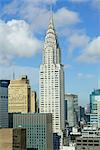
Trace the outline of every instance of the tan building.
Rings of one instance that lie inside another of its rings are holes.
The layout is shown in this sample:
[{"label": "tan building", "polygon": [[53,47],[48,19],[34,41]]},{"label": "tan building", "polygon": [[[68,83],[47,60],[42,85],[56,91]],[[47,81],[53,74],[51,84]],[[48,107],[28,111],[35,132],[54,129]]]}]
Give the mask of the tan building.
[{"label": "tan building", "polygon": [[11,128],[1,128],[0,131],[0,150],[26,150],[26,129],[16,128],[15,129]]},{"label": "tan building", "polygon": [[28,78],[26,77],[28,76],[22,76],[22,78],[18,80],[11,80],[8,88],[8,111],[9,113],[20,112],[26,113],[29,112],[36,112],[33,110],[35,110],[34,106],[35,107],[33,96],[30,95],[32,95],[31,93],[31,89]]},{"label": "tan building", "polygon": [[30,109],[31,109],[30,112],[37,112],[38,111],[37,108],[38,110],[37,101],[37,95],[35,91],[31,91],[31,101],[30,106],[31,104]]}]

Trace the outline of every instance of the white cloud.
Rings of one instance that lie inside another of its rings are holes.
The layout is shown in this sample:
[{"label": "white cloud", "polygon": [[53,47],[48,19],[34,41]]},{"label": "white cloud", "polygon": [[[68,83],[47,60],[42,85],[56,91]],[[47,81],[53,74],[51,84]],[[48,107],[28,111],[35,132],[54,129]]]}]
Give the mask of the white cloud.
[{"label": "white cloud", "polygon": [[95,9],[100,11],[100,0],[92,0],[92,4],[91,4],[94,9],[95,7]]},{"label": "white cloud", "polygon": [[55,13],[54,17],[55,15],[55,21],[58,27],[63,27],[67,25],[72,25],[80,22],[80,18],[78,13],[74,11],[68,10],[68,9],[63,7],[63,8],[60,9],[56,12]]},{"label": "white cloud", "polygon": [[69,2],[80,3],[88,2],[90,0],[69,0]]},{"label": "white cloud", "polygon": [[[50,3],[55,3],[56,3],[57,0],[27,0],[29,1],[22,0],[18,1],[15,0],[13,1],[4,7],[1,13],[1,16],[5,16],[6,15],[15,17],[16,16],[20,17],[20,18],[28,21],[31,25],[32,30],[36,33],[38,33],[37,32],[41,34],[41,32],[45,30],[47,26],[50,16]],[[54,12],[55,20],[56,23],[54,24],[60,25],[58,26],[63,27],[65,25],[72,25],[79,22],[80,20],[79,14],[77,12],[69,10],[69,9],[63,7]],[[54,5],[55,8],[55,4],[54,4]]]},{"label": "white cloud", "polygon": [[78,57],[78,61],[83,62],[93,63],[100,62],[100,36],[96,37],[96,38],[89,42],[88,43],[84,49],[83,48],[82,54]]},{"label": "white cloud", "polygon": [[[41,37],[42,38],[44,34],[44,32],[47,28],[50,16],[50,10],[49,6],[52,1],[50,0],[44,0],[46,1],[38,0],[34,0],[22,1],[24,0],[18,1],[15,0],[13,1],[4,7],[1,13],[1,16],[13,16],[11,17],[19,16],[20,20],[11,20],[7,22],[1,21],[0,22],[0,54],[1,52],[0,59],[0,63],[3,64],[5,63],[6,64],[12,60],[15,56],[20,57],[29,57],[36,54],[39,49],[40,49],[41,45],[41,41],[35,37],[35,35],[40,35],[37,37]],[[80,22],[80,18],[78,13],[74,11],[72,11],[66,8],[61,8],[54,12],[55,24],[58,25],[57,28],[59,31],[59,27],[62,31],[63,33],[64,27],[65,27],[76,24]],[[56,3],[57,0],[54,0],[53,3]]]},{"label": "white cloud", "polygon": [[64,69],[68,69],[72,67],[72,65],[68,64],[64,64]]},{"label": "white cloud", "polygon": [[84,79],[82,78],[87,79],[91,79],[95,77],[95,76],[96,75],[92,74],[80,73],[82,72],[78,73],[77,75],[79,79]]},{"label": "white cloud", "polygon": [[98,11],[99,10],[100,12],[100,0],[67,0],[70,2],[78,4],[83,3],[87,3],[88,2],[91,7]]},{"label": "white cloud", "polygon": [[68,48],[70,54],[72,54],[73,51],[78,48],[83,48],[87,45],[89,41],[89,37],[85,34],[79,34],[75,33],[71,35],[68,40],[69,45]]},{"label": "white cloud", "polygon": [[[47,4],[52,4],[57,2],[59,0],[26,0],[26,3],[32,3],[30,4],[34,3],[32,4],[39,4],[41,3],[44,4],[42,3]],[[25,2],[25,0],[20,0],[23,2]],[[16,1],[17,0],[15,0],[15,1]]]},{"label": "white cloud", "polygon": [[[10,62],[13,58],[15,56],[29,57],[35,54],[39,50],[41,42],[34,36],[32,36],[32,31],[35,35],[39,35],[38,37],[44,38],[43,36],[48,24],[50,16],[50,10],[49,6],[52,1],[50,0],[44,0],[46,1],[38,0],[23,0],[19,1],[15,0],[10,3],[8,3],[3,10],[1,14],[1,16],[5,16],[3,15],[15,17],[16,16],[24,20],[13,20],[6,22],[8,23],[3,22],[4,25],[2,27],[3,29],[5,25],[5,27],[3,35],[5,34],[5,41],[1,42],[0,44],[3,49],[2,54],[0,57],[0,63],[6,63]],[[54,12],[54,18],[55,24],[59,33],[59,37],[66,37],[69,42],[69,50],[72,51],[76,48],[78,47],[79,48],[86,44],[88,40],[88,37],[84,34],[85,35],[74,34],[72,33],[74,29],[73,25],[77,25],[76,24],[81,22],[81,20],[79,15],[80,14],[75,11],[69,10],[68,8],[62,7]],[[57,3],[57,0],[54,0],[53,3]],[[9,30],[8,32],[5,30]],[[22,21],[25,20],[27,21]],[[0,37],[2,40],[1,36]],[[3,45],[5,46],[4,48]],[[9,45],[8,47],[6,46]]]},{"label": "white cloud", "polygon": [[26,67],[14,65],[12,66],[7,67],[9,66],[0,66],[0,79],[11,79],[9,80],[13,79],[13,73],[15,73],[15,79],[19,79],[22,75],[27,75],[30,81],[30,83],[33,89],[37,90],[38,88],[37,84],[38,86],[39,75],[39,69],[37,68],[30,67]]},{"label": "white cloud", "polygon": [[21,20],[12,20],[5,23],[4,21],[0,21],[0,62],[1,64],[5,63],[9,63],[9,61],[11,61],[13,57],[17,56],[22,57],[30,57],[36,54],[39,50],[41,46],[41,42],[34,36],[33,35],[30,29],[28,24],[25,21]]},{"label": "white cloud", "polygon": [[[43,8],[35,7],[28,5],[30,6],[26,6],[26,8],[22,9],[20,13],[21,13],[21,17],[22,15],[24,19],[31,23],[31,27],[34,32],[36,33],[40,33],[46,29],[50,18],[51,17],[50,12],[47,8]],[[57,27],[57,28],[61,27],[62,28],[69,25],[73,25],[78,23],[80,22],[80,18],[78,13],[74,11],[72,11],[68,9],[63,7],[64,8],[61,8],[54,12],[54,18],[55,24]]]},{"label": "white cloud", "polygon": [[48,4],[52,4],[57,2],[59,0],[43,0],[45,1],[41,0],[29,0],[30,2],[35,3],[40,3],[44,4],[42,3]]},{"label": "white cloud", "polygon": [[9,19],[9,16],[13,18],[17,18],[16,17],[22,20],[26,20],[27,21],[31,24],[31,27],[35,33],[36,32],[38,31],[41,32],[41,29],[45,29],[45,27],[46,27],[48,23],[48,19],[50,18],[50,12],[51,2],[54,6],[57,1],[58,0],[14,0],[12,1],[11,1],[7,3],[5,4],[7,5],[2,6],[2,9],[0,11],[0,17],[2,18],[6,18],[3,16],[8,16]]}]

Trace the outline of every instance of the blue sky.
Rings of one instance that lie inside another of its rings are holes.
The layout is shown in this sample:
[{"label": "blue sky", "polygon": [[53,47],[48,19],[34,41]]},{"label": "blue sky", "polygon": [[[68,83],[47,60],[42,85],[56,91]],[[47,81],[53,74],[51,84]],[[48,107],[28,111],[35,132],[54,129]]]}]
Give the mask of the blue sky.
[{"label": "blue sky", "polygon": [[94,88],[100,87],[100,15],[99,17],[100,11],[100,0],[39,0],[0,0],[0,79],[12,79],[13,75],[13,72],[15,72],[15,77],[18,78],[23,74],[27,74],[29,77],[31,85],[34,90],[38,91],[38,77],[39,67],[42,62],[42,50],[44,39],[51,14],[50,9],[51,3],[53,3],[54,20],[57,34],[62,53],[62,63],[64,64],[65,74],[65,91],[69,93],[74,93],[79,95],[79,103],[82,105],[89,103],[89,95]]}]

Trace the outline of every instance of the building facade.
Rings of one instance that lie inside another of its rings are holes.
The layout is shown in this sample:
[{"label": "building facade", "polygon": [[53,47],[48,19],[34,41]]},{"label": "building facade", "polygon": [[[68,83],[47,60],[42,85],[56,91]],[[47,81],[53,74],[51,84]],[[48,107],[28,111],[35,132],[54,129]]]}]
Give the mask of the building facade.
[{"label": "building facade", "polygon": [[94,90],[90,95],[90,124],[98,127],[99,129],[100,127],[100,89],[96,89],[98,90]]},{"label": "building facade", "polygon": [[99,128],[100,128],[100,99],[99,99],[94,102],[95,108],[95,112],[94,113],[90,113],[90,124],[95,126]]},{"label": "building facade", "polygon": [[82,132],[82,136],[78,137],[76,140],[76,150],[100,150],[100,130],[96,128],[92,127],[86,127],[84,128],[83,128]]},{"label": "building facade", "polygon": [[4,128],[7,127],[8,127],[8,86],[10,82],[9,80],[0,80],[0,127]]},{"label": "building facade", "polygon": [[67,115],[66,119],[67,117],[67,123],[68,121],[69,127],[71,127],[76,126],[78,122],[78,96],[74,94],[65,94],[65,101],[67,101],[67,112],[66,117]]},{"label": "building facade", "polygon": [[37,99],[37,95],[35,91],[31,91],[31,97],[30,110],[31,108],[30,112],[38,112],[38,106]]},{"label": "building facade", "polygon": [[26,150],[26,130],[24,129],[18,128],[14,129],[10,128],[1,128],[0,131],[0,150]]},{"label": "building facade", "polygon": [[78,119],[79,123],[80,121],[84,121],[85,119],[85,108],[81,106],[79,106],[78,109]]},{"label": "building facade", "polygon": [[35,112],[35,101],[34,103],[35,99],[34,101],[35,96],[33,99],[33,92],[32,94],[31,89],[28,78],[26,77],[28,76],[22,76],[22,78],[18,80],[11,80],[10,83],[8,90],[8,109],[9,113],[20,112],[26,113],[29,112]]},{"label": "building facade", "polygon": [[64,75],[63,66],[61,63],[61,52],[59,46],[55,29],[54,25],[53,18],[51,18],[46,35],[45,40],[43,51],[42,63],[40,67],[40,85],[39,89],[40,95],[40,112],[43,113],[52,113],[53,115],[53,132],[55,133],[62,132],[60,131],[64,129]]},{"label": "building facade", "polygon": [[14,128],[19,127],[26,128],[27,147],[27,149],[44,150],[53,150],[53,141],[52,124],[52,116],[51,114],[47,114],[43,113],[44,114],[36,113],[24,113],[20,114],[13,114],[13,126]]},{"label": "building facade", "polygon": [[93,91],[90,95],[90,113],[95,113],[97,109],[97,107],[95,103],[95,101],[100,100],[100,89],[97,89]]}]

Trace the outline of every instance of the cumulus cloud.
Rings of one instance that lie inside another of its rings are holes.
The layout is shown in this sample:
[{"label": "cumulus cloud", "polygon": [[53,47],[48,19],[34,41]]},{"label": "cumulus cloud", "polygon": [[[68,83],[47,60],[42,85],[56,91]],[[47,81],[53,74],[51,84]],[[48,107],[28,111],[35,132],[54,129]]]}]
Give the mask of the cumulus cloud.
[{"label": "cumulus cloud", "polygon": [[39,50],[41,46],[41,41],[38,40],[32,33],[30,29],[28,24],[23,20],[12,20],[7,22],[1,21],[0,22],[0,63],[3,64],[9,63],[15,56],[24,57],[30,57],[36,54]]},{"label": "cumulus cloud", "polygon": [[[31,22],[31,27],[32,29],[35,33],[43,31],[47,28],[48,23],[51,16],[50,13],[51,13],[50,10],[49,10],[46,8],[42,8],[42,9],[38,7],[37,7],[27,6],[29,7],[25,7],[27,8],[23,10],[22,9],[21,14],[25,20],[28,20],[28,22]],[[61,8],[56,11],[55,11],[53,16],[54,16],[55,23],[57,26],[57,28],[61,27],[62,28],[69,25],[74,25],[80,22],[80,17],[78,13],[74,11],[72,11],[64,7]]]},{"label": "cumulus cloud", "polygon": [[95,75],[94,74],[90,74],[82,73],[81,72],[77,74],[77,77],[80,79],[84,78],[91,79],[95,77]]},{"label": "cumulus cloud", "polygon": [[[5,19],[5,15],[6,16],[10,17],[9,16],[13,18],[17,17],[18,18],[21,20],[25,20],[26,21],[31,25],[32,25],[32,28],[34,32],[36,31],[37,33],[38,29],[43,29],[41,28],[45,26],[43,25],[46,24],[47,19],[49,14],[50,14],[46,6],[47,6],[47,5],[49,1],[49,0],[44,1],[38,0],[23,0],[17,1],[19,0],[14,0],[4,6],[1,11],[0,16],[0,17]],[[40,28],[38,27],[40,26]],[[41,27],[40,25],[41,24]]]},{"label": "cumulus cloud", "polygon": [[90,0],[69,0],[69,2],[80,3],[88,2]]},{"label": "cumulus cloud", "polygon": [[78,57],[78,61],[83,62],[93,63],[100,62],[100,36],[97,37],[91,41],[88,42],[87,46],[83,49],[82,54]]},{"label": "cumulus cloud", "polygon": [[71,35],[68,40],[69,45],[68,49],[70,54],[72,54],[73,51],[78,48],[82,48],[86,46],[87,45],[89,41],[89,37],[85,34],[79,34],[75,33]]},{"label": "cumulus cloud", "polygon": [[55,11],[54,17],[55,15],[55,21],[58,26],[59,27],[63,27],[67,25],[72,25],[80,22],[80,18],[78,13],[74,11],[68,10],[69,9],[62,7],[64,8],[59,9],[56,13]]},{"label": "cumulus cloud", "polygon": [[[52,0],[54,1],[48,0],[43,1],[41,0],[27,0],[29,1],[22,0],[20,1],[14,0],[4,6],[4,7],[1,11],[0,16],[1,14],[1,18],[5,18],[4,16],[8,17],[8,19],[10,15],[11,20],[7,22],[1,21],[0,22],[0,54],[1,52],[0,59],[0,63],[3,64],[8,64],[8,62],[10,63],[15,56],[22,57],[29,57],[36,54],[41,47],[41,41],[35,37],[40,37],[42,40],[44,33],[44,32],[47,28],[48,23],[50,18],[50,4],[51,2],[55,4],[58,1],[56,0]],[[78,13],[67,8],[64,7],[59,9],[54,12],[55,24],[58,25],[57,28],[57,30],[61,29],[60,32],[62,29],[62,33],[64,31],[64,27],[72,26],[80,22],[80,17]],[[13,19],[11,19],[16,17],[15,16],[20,19],[19,20]]]},{"label": "cumulus cloud", "polygon": [[[42,40],[44,33],[47,28],[50,17],[50,4],[52,3],[56,4],[57,0],[52,0],[54,1],[48,0],[43,1],[41,0],[25,0],[19,0],[21,1],[14,0],[5,5],[1,11],[0,16],[2,17],[0,18],[5,18],[5,16],[9,18],[10,15],[11,20],[7,22],[5,22],[1,20],[0,23],[0,54],[1,52],[0,59],[0,64],[7,64],[11,62],[15,56],[20,57],[30,57],[34,55],[38,52],[42,45],[40,39]],[[62,29],[59,31],[63,30],[62,32],[64,31],[64,27],[70,26],[71,25],[72,26],[80,22],[80,17],[78,13],[67,8],[64,7],[59,9],[54,12],[55,24],[58,25],[57,28],[57,30]],[[19,20],[13,19],[16,15],[17,18],[19,18]]]},{"label": "cumulus cloud", "polygon": [[74,3],[78,4],[83,3],[87,3],[88,2],[92,8],[93,8],[98,11],[99,10],[100,12],[100,0],[70,0],[68,1]]},{"label": "cumulus cloud", "polygon": [[68,69],[72,67],[72,65],[68,64],[64,64],[64,69]]},{"label": "cumulus cloud", "polygon": [[92,0],[92,4],[91,4],[94,9],[95,7],[95,9],[100,11],[100,0]]},{"label": "cumulus cloud", "polygon": [[[33,31],[37,33],[37,32],[41,34],[41,31],[45,30],[47,26],[50,16],[50,3],[56,3],[57,0],[52,0],[54,1],[48,0],[28,0],[28,1],[23,0],[17,1],[15,0],[13,1],[4,7],[1,13],[1,17],[7,16],[11,16],[13,17],[17,16],[18,18],[23,19],[29,22]],[[80,20],[79,14],[77,12],[69,10],[70,9],[64,8],[60,8],[54,12],[55,19],[56,24],[62,27],[65,25],[71,25],[79,22]],[[54,5],[55,7],[55,4]]]}]

